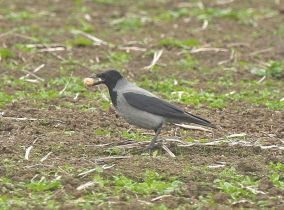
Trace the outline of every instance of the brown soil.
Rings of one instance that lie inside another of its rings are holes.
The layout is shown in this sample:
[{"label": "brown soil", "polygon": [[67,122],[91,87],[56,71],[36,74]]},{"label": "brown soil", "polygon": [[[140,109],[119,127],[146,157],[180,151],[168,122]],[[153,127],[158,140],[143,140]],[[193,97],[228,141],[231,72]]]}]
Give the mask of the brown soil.
[{"label": "brown soil", "polygon": [[[156,171],[167,176],[175,176],[185,183],[180,194],[154,202],[158,204],[164,204],[171,208],[177,208],[179,204],[188,204],[188,210],[202,196],[212,194],[217,206],[204,206],[209,209],[257,208],[253,203],[238,203],[232,206],[228,195],[213,187],[213,182],[222,168],[204,171],[200,168],[222,162],[228,167],[235,167],[240,174],[249,175],[260,178],[260,190],[266,191],[265,195],[257,196],[256,201],[269,200],[267,208],[284,209],[282,200],[270,200],[271,196],[284,196],[284,192],[275,187],[265,176],[270,172],[267,166],[270,162],[283,162],[283,151],[278,148],[262,149],[259,145],[266,146],[277,145],[283,147],[284,131],[284,111],[274,111],[242,102],[234,103],[228,108],[220,110],[213,110],[203,106],[196,110],[192,110],[192,113],[201,115],[218,125],[218,129],[212,133],[200,131],[188,131],[185,135],[181,129],[169,126],[163,130],[161,137],[183,136],[212,141],[233,134],[246,133],[245,137],[237,138],[237,141],[246,140],[253,146],[223,144],[219,145],[196,145],[189,147],[179,147],[174,143],[169,144],[170,149],[177,157],[172,159],[164,150],[160,149],[158,157],[142,156],[138,149],[126,149],[121,155],[130,155],[131,158],[97,161],[101,158],[110,156],[108,150],[114,146],[124,144],[127,140],[120,136],[119,131],[131,128],[137,130],[115,116],[114,111],[103,112],[95,101],[91,102],[82,97],[75,103],[79,104],[90,103],[97,109],[93,112],[85,112],[74,109],[56,108],[64,101],[72,100],[68,97],[52,101],[44,108],[40,109],[35,102],[23,101],[11,104],[1,110],[7,118],[0,118],[0,160],[13,160],[13,171],[0,165],[0,177],[8,177],[18,182],[30,180],[37,174],[47,174],[54,175],[54,171],[60,171],[64,188],[56,196],[56,200],[62,201],[62,209],[77,209],[77,205],[64,204],[64,193],[71,195],[74,200],[84,195],[86,191],[80,192],[76,191],[76,187],[89,180],[89,176],[82,178],[65,170],[63,166],[69,165],[79,169],[88,169],[105,164],[115,166],[101,173],[106,177],[121,174],[139,180],[147,169]],[[274,36],[272,32],[279,24],[284,22],[284,14],[273,18],[263,19],[257,22],[262,27],[254,28],[248,25],[237,24],[233,21],[219,19],[205,31],[184,30],[189,26],[182,20],[177,20],[178,27],[173,30],[173,24],[146,23],[144,34],[136,33],[123,35],[111,29],[106,33],[102,33],[100,38],[115,44],[125,44],[130,40],[150,39],[147,44],[142,44],[142,47],[156,47],[161,34],[181,39],[198,38],[203,43],[215,47],[225,47],[234,42],[248,43],[248,46],[235,46],[239,61],[255,62],[282,59],[284,54],[284,36]],[[74,4],[69,1],[18,1],[1,2],[0,7],[4,6],[18,10],[31,7],[33,11],[42,11],[52,3],[57,5],[53,11],[57,15],[53,17],[48,15],[37,19],[27,19],[22,22],[0,21],[1,33],[22,25],[46,28],[63,28],[63,33],[49,36],[50,42],[63,43],[74,36],[62,26],[75,26],[80,23],[71,14],[75,14]],[[164,54],[160,60],[163,75],[172,75],[187,79],[198,79],[200,82],[197,87],[206,88],[207,82],[222,75],[221,71],[200,72],[198,65],[195,70],[183,71],[171,69],[169,64],[180,57],[180,49],[164,49]],[[62,76],[60,72],[60,60],[49,53],[30,53],[18,52],[16,55],[17,65],[27,65],[31,70],[43,63],[47,66],[37,74],[46,80]],[[107,30],[109,19],[115,17],[123,17],[126,13],[136,12],[135,3],[131,1],[128,12],[124,6],[113,7],[101,4],[93,4],[87,0],[86,5],[90,8],[93,28]],[[70,56],[88,65],[98,56],[103,62],[110,48],[91,46],[89,47],[77,47],[57,54],[66,58]],[[132,80],[139,80],[147,71],[142,68],[151,62],[152,57],[139,52],[132,52],[133,58],[124,70]],[[210,68],[218,68],[217,63],[229,58],[230,53],[202,53],[194,55],[201,65]],[[130,202],[122,196],[114,199],[113,209],[150,209],[138,199]],[[22,44],[33,43],[26,38],[12,34],[0,37],[0,45],[15,49],[15,43]],[[246,79],[256,79],[247,69],[241,67],[232,73],[233,82]],[[18,78],[23,75],[21,71],[0,67],[0,74]],[[267,1],[253,0],[249,6],[275,8],[274,4]],[[249,53],[271,47],[275,49],[270,53],[262,53],[261,58],[249,57]],[[83,77],[89,76],[92,72],[82,67],[77,67],[72,75]],[[93,131],[100,128],[114,131],[112,136],[97,136]],[[29,160],[24,160],[25,149],[33,144]],[[202,27],[202,22],[192,19],[191,28]],[[161,5],[152,1],[143,6],[152,9]],[[230,5],[235,8],[244,7],[243,2],[236,1]],[[163,7],[174,8],[177,1],[170,1]],[[259,30],[260,35],[256,38],[245,34],[250,34],[255,30]],[[40,159],[49,152],[53,153],[41,164]],[[237,34],[235,38],[224,38],[222,34]],[[12,94],[17,87],[7,87],[6,92]],[[38,37],[47,36],[46,31],[38,31]],[[38,120],[19,120],[15,118],[34,118]],[[111,208],[105,204],[96,208]],[[189,172],[184,170],[189,166],[193,167]],[[205,1],[206,6],[212,1]],[[97,146],[110,143],[103,147]]]}]

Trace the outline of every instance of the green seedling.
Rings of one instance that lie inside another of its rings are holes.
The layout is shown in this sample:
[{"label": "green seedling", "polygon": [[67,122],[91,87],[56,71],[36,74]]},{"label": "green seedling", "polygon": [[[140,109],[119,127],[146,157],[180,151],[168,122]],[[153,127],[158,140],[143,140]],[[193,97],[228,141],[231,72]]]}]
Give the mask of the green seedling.
[{"label": "green seedling", "polygon": [[279,79],[284,78],[284,62],[282,61],[271,61],[266,64],[266,67],[255,67],[251,69],[251,73],[252,73],[259,76],[266,76],[271,77],[277,79]]},{"label": "green seedling", "polygon": [[38,181],[36,181],[32,182],[26,185],[27,189],[31,190],[32,191],[38,192],[47,191],[51,191],[56,190],[62,187],[60,180],[55,180],[49,181],[45,179]]},{"label": "green seedling", "polygon": [[110,136],[111,132],[111,131],[106,129],[98,128],[99,129],[95,129],[94,133],[95,131],[95,135],[102,136]]},{"label": "green seedling", "polygon": [[13,51],[7,48],[0,48],[0,59],[8,59],[14,57],[14,55]]},{"label": "green seedling", "polygon": [[279,24],[278,28],[274,33],[277,35],[284,36],[284,24],[282,23],[283,24]]},{"label": "green seedling", "polygon": [[242,9],[222,8],[215,8],[209,7],[211,8],[206,8],[202,9],[196,8],[195,9],[191,11],[191,14],[201,20],[212,20],[216,18],[224,18],[234,20],[244,24],[251,24],[256,25],[256,21],[262,18],[267,17],[272,17],[278,14],[277,13],[277,12],[273,10],[269,9],[259,9],[259,10],[252,8]]},{"label": "green seedling", "polygon": [[134,132],[130,132],[125,130],[121,132],[121,136],[124,138],[129,139],[140,141],[149,141],[151,138],[147,135],[142,135],[144,134],[140,131]]},{"label": "green seedling", "polygon": [[110,52],[108,56],[108,59],[110,63],[114,65],[118,65],[125,64],[130,61],[131,57],[132,56],[128,53],[124,52]]},{"label": "green seedling", "polygon": [[119,3],[117,0],[91,0],[95,3],[99,3],[102,4],[111,5]]},{"label": "green seedling", "polygon": [[141,17],[131,16],[133,17],[125,17],[118,19],[113,20],[111,23],[114,26],[120,31],[125,32],[129,32],[131,29],[131,31],[140,29],[143,25],[143,22]]},{"label": "green seedling", "polygon": [[162,21],[171,21],[175,20],[179,18],[186,17],[190,16],[190,10],[186,8],[180,8],[175,10],[159,11],[158,9],[158,14],[152,18],[153,20],[157,22]]},{"label": "green seedling", "polygon": [[271,163],[270,162],[269,167],[271,171],[271,174],[269,176],[270,181],[277,187],[281,188],[283,191],[284,187],[284,178],[283,174],[284,170],[284,164],[279,162],[277,163]]},{"label": "green seedling", "polygon": [[78,36],[72,40],[67,41],[67,44],[75,47],[86,47],[91,46],[93,45],[93,41],[91,41],[91,40],[81,36]]},{"label": "green seedling", "polygon": [[123,176],[115,176],[114,179],[115,184],[117,192],[124,191],[129,191],[142,195],[159,194],[157,195],[167,194],[171,193],[179,189],[181,182],[173,178],[170,180],[166,181],[163,176],[159,175],[157,172],[151,171],[146,171],[144,178],[142,182],[137,182],[127,177]]},{"label": "green seedling", "polygon": [[186,56],[177,62],[177,64],[180,69],[189,70],[189,71],[193,69],[198,63],[198,61],[191,56],[190,55],[186,55]]},{"label": "green seedling", "polygon": [[166,39],[162,39],[159,43],[159,45],[163,47],[174,48],[174,47],[177,48],[188,48],[192,47],[197,46],[199,45],[199,41],[195,39],[177,40],[179,39],[171,38],[164,38]]},{"label": "green seedling", "polygon": [[226,193],[234,200],[238,200],[245,199],[254,200],[258,191],[257,189],[258,185],[258,181],[254,179],[251,177],[238,174],[235,168],[228,168],[230,169],[225,169],[219,174],[219,178],[215,180],[214,181],[214,182],[218,188],[222,191]]},{"label": "green seedling", "polygon": [[93,25],[83,20],[80,20],[81,28],[81,30],[87,33],[95,32],[94,31]]},{"label": "green seedling", "polygon": [[13,12],[11,11],[5,15],[5,19],[15,21],[21,21],[25,20],[32,19],[38,16],[38,15],[35,14],[28,11],[23,11]]}]

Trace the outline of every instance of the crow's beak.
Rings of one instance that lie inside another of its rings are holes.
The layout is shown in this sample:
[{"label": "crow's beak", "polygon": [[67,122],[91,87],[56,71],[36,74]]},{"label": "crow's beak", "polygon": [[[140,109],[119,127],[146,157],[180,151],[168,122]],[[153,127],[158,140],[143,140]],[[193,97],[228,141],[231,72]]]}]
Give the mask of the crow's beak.
[{"label": "crow's beak", "polygon": [[93,75],[89,78],[93,78],[95,81],[93,84],[93,86],[98,85],[104,83],[104,80],[100,78],[98,74],[95,74]]}]

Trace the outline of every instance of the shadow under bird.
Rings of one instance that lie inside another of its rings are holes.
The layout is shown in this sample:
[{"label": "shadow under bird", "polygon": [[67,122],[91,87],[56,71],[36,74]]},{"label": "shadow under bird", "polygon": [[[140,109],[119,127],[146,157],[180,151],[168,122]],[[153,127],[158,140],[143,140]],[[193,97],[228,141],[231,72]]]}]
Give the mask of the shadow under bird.
[{"label": "shadow under bird", "polygon": [[179,123],[183,122],[196,124],[213,128],[217,128],[213,124],[208,121],[183,110],[183,109],[176,106],[166,101],[159,98],[155,95],[148,91],[135,85],[122,76],[118,71],[114,70],[109,70],[102,73],[96,74],[90,78],[98,80],[89,83],[88,85],[86,80],[85,83],[88,86],[98,85],[101,84],[105,84],[108,88],[111,100],[118,114],[123,118],[129,123],[137,126],[141,128],[150,129],[155,130],[155,135],[147,149],[151,150],[154,146],[164,124],[167,123]]}]

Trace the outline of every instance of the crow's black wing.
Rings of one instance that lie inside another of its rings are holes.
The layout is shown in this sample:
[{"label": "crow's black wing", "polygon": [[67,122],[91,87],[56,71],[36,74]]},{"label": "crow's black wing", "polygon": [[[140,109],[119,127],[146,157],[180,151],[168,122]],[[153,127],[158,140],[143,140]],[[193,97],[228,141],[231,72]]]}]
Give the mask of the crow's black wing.
[{"label": "crow's black wing", "polygon": [[178,107],[158,98],[132,92],[127,92],[122,95],[126,98],[127,103],[136,108],[147,112],[165,117],[170,118],[184,115],[184,111]]},{"label": "crow's black wing", "polygon": [[132,92],[127,92],[123,94],[128,104],[140,110],[148,112],[157,115],[162,116],[166,118],[171,119],[175,121],[183,121],[211,127],[216,127],[213,125],[208,121],[199,117],[198,117],[186,112],[182,109],[176,106],[158,98],[141,94]]}]

